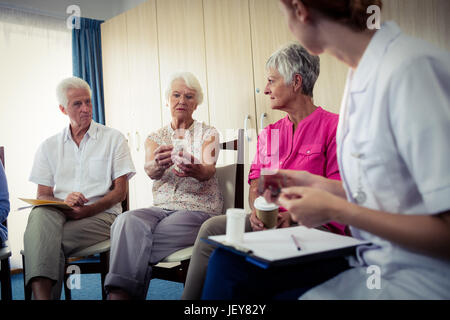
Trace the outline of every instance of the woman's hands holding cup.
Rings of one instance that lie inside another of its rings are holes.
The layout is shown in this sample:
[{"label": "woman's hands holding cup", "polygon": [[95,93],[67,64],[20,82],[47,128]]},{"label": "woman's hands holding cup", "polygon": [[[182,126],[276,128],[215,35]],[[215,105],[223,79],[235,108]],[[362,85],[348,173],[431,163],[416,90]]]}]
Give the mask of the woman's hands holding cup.
[{"label": "woman's hands holding cup", "polygon": [[[176,175],[180,177],[192,177],[200,181],[208,180],[214,173],[215,169],[214,165],[211,166],[202,164],[201,161],[196,158],[185,150],[180,148],[179,146],[169,145],[161,145],[156,148],[153,153],[153,161],[146,163],[146,172],[155,171],[159,177],[165,170],[174,165],[173,172]],[[152,179],[157,177],[152,177]]]},{"label": "woman's hands holding cup", "polygon": [[173,165],[172,156],[172,154],[173,146],[167,145],[160,145],[154,152],[154,161],[158,168],[162,169],[166,169]]},{"label": "woman's hands holding cup", "polygon": [[251,214],[249,218],[251,226],[254,232],[255,231],[261,231],[265,229],[264,226],[263,222],[256,216],[256,210],[252,210]]},{"label": "woman's hands holding cup", "polygon": [[173,170],[174,174],[180,177],[192,177],[200,181],[204,181],[210,178],[206,171],[205,166],[199,160],[189,153],[185,151],[184,152],[180,151],[180,152],[172,154],[172,159],[178,170],[175,167]]},{"label": "woman's hands holding cup", "polygon": [[[284,211],[286,212],[279,212],[277,216],[277,223],[276,228],[283,228],[290,227],[292,222],[290,215],[288,211]],[[252,210],[252,211],[249,218],[251,226],[253,230],[254,231],[258,231],[267,230],[267,228],[265,228],[264,223],[258,218],[256,214],[256,210]]]}]

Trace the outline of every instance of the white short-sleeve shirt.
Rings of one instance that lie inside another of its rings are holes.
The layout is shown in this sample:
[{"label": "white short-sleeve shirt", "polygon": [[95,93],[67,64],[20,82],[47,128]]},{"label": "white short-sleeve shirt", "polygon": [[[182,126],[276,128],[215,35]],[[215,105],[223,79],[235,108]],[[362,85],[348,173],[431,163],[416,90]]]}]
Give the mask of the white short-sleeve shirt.
[{"label": "white short-sleeve shirt", "polygon": [[[403,34],[395,23],[388,22],[374,35],[355,72],[349,71],[337,134],[338,160],[343,183],[349,201],[358,202],[352,197],[360,188],[367,197],[361,206],[392,213],[409,214],[436,214],[450,210],[450,54],[435,48],[430,44]],[[355,237],[371,241],[373,246],[361,249],[358,253],[358,266],[343,273],[306,293],[301,299],[450,299],[450,262],[413,252],[367,232],[352,227],[351,231]],[[370,289],[367,283],[371,274],[366,268],[372,265],[377,266],[381,272],[381,287]]]},{"label": "white short-sleeve shirt", "polygon": [[[78,147],[72,138],[70,128],[66,127],[62,132],[47,139],[41,144],[36,153],[35,158],[29,180],[35,183],[53,188],[54,196],[60,199],[65,199],[70,192],[80,192],[90,201],[86,204],[92,204],[107,194],[110,190],[113,180],[125,175],[130,179],[136,172],[125,137],[118,131],[92,121],[90,127]],[[122,213],[121,204],[119,203],[105,211],[116,214]]]}]

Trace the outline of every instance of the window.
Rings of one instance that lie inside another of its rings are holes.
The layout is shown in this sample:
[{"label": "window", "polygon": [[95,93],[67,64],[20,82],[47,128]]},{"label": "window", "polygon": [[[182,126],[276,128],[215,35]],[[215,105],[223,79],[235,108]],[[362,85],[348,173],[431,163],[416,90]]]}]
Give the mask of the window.
[{"label": "window", "polygon": [[72,75],[71,30],[67,29],[65,20],[21,11],[14,9],[0,7],[0,145],[5,146],[5,166],[8,182],[11,206],[11,211],[8,218],[9,240],[13,255],[11,261],[11,268],[21,268],[21,262],[20,251],[23,247],[23,235],[30,209],[16,212],[16,208],[27,205],[17,197],[32,198],[36,196],[36,185],[28,181],[36,150],[43,140],[61,131],[68,123],[68,119],[59,110],[55,90],[58,82],[62,79]]}]

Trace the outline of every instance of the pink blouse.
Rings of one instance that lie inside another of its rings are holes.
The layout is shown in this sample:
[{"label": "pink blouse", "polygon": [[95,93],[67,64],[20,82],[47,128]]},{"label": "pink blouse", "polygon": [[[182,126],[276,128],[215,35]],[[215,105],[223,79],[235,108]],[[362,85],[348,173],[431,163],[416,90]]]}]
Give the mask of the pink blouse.
[{"label": "pink blouse", "polygon": [[[257,152],[250,169],[249,177],[249,181],[259,178],[261,169],[281,169],[302,170],[331,179],[340,180],[339,170],[336,155],[336,130],[339,116],[335,114],[318,107],[314,112],[300,122],[294,134],[293,134],[293,125],[288,116],[268,126],[258,135]],[[333,222],[325,224],[324,227],[335,233],[342,234],[348,234],[346,226]],[[286,211],[283,207],[280,211]]]}]

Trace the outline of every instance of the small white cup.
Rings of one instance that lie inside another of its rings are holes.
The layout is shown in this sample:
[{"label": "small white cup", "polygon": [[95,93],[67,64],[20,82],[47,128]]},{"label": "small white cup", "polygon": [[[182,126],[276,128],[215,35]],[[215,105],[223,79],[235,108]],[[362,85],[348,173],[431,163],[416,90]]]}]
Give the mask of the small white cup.
[{"label": "small white cup", "polygon": [[185,139],[181,138],[176,138],[172,140],[173,145],[175,152],[185,151],[187,148],[187,141]]},{"label": "small white cup", "polygon": [[[187,142],[185,139],[181,138],[182,139],[177,138],[173,138],[172,141],[174,149],[174,151],[172,151],[178,155],[179,152],[187,152],[187,146],[188,148]],[[176,171],[181,172],[181,170],[175,163],[174,167]]]},{"label": "small white cup", "polygon": [[244,209],[232,208],[226,210],[227,221],[226,226],[226,241],[230,243],[238,243],[243,242],[243,237],[245,229],[245,220],[246,214]]}]

